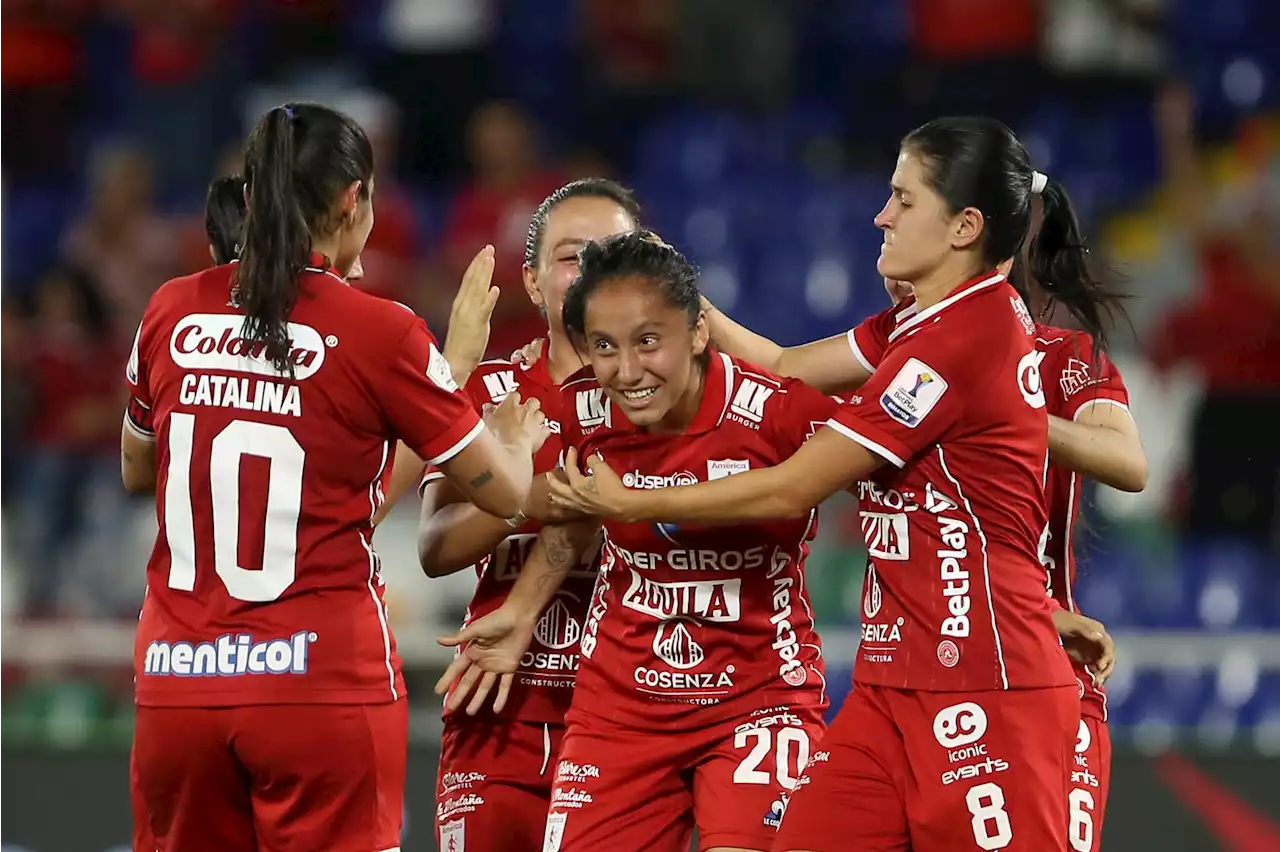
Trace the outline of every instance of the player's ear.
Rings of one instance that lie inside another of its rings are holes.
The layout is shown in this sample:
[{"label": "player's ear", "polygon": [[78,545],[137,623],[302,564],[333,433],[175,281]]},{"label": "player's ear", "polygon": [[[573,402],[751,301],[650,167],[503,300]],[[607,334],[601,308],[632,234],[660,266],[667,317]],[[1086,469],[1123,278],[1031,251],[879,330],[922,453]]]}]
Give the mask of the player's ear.
[{"label": "player's ear", "polygon": [[533,268],[526,264],[522,268],[522,282],[526,293],[535,307],[541,308],[545,308],[545,300],[537,285],[536,272]]},{"label": "player's ear", "polygon": [[701,356],[706,350],[709,343],[709,328],[704,310],[699,312],[693,328],[693,341],[692,354],[696,357]]},{"label": "player's ear", "polygon": [[958,250],[966,249],[975,245],[983,233],[985,226],[985,221],[982,213],[975,207],[966,207],[953,218],[953,228],[951,238],[952,247]]}]

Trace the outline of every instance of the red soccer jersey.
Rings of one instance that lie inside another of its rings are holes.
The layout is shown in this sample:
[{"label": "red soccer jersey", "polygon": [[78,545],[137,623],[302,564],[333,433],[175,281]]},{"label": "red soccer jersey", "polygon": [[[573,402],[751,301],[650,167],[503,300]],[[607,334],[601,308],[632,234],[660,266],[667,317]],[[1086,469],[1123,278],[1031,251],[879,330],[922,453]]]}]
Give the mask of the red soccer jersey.
[{"label": "red soccer jersey", "polygon": [[383,599],[379,560],[370,543],[395,438],[426,459],[441,463],[465,448],[484,428],[466,396],[458,391],[426,325],[403,306],[356,291],[330,270],[311,266],[302,276],[300,297],[290,316],[292,378],[284,376],[242,338],[243,312],[230,304],[232,265],[169,281],[153,296],[142,320],[127,371],[132,396],[126,423],[145,438],[154,424],[158,468],[157,501],[159,532],[147,569],[148,586],[135,645],[137,700],[143,706],[223,706],[270,703],[376,703],[396,700],[405,693]]},{"label": "red soccer jersey", "polygon": [[890,462],[859,486],[863,531],[871,558],[864,586],[862,637],[855,681],[907,689],[954,691],[1061,686],[1074,681],[1051,618],[1037,546],[1047,518],[1042,483],[1047,453],[1046,404],[1033,345],[1034,325],[1018,295],[998,274],[968,282],[942,301],[921,311],[911,302],[879,316],[900,316],[877,363],[869,335],[851,334],[856,353],[877,366],[873,375],[829,425]]},{"label": "red soccer jersey", "polygon": [[[805,518],[737,526],[704,527],[606,521],[602,563],[582,641],[582,663],[574,706],[640,728],[669,731],[671,724],[712,725],[757,708],[785,705],[826,706],[824,666],[804,583],[803,566],[816,526],[816,509]],[[722,353],[711,352],[700,407],[683,434],[642,432],[617,411],[589,372],[562,385],[564,446],[577,448],[581,461],[598,451],[631,488],[650,488],[692,484],[777,464],[791,455],[839,406],[834,400],[795,380],[780,379]]]},{"label": "red soccer jersey", "polygon": [[[1073,421],[1088,407],[1095,404],[1119,405],[1127,410],[1128,394],[1119,371],[1106,355],[1095,351],[1093,339],[1086,333],[1036,324],[1036,347],[1044,356],[1040,366],[1049,415]],[[1065,608],[1078,612],[1072,593],[1076,570],[1073,541],[1074,524],[1079,512],[1081,475],[1057,464],[1049,463],[1045,488],[1048,505],[1048,522],[1042,546],[1042,557],[1048,576],[1048,592]],[[1075,668],[1082,695],[1084,714],[1106,720],[1106,695],[1094,686],[1092,677],[1077,664]]]},{"label": "red soccer jersey", "polygon": [[[579,662],[579,643],[595,579],[598,551],[594,551],[571,573],[541,617],[535,629],[533,643],[522,659],[517,681],[501,717],[539,723],[562,723],[571,701]],[[524,368],[502,360],[481,363],[465,388],[477,409],[487,403],[498,404],[513,391],[518,390],[523,400],[538,399],[552,432],[559,433],[563,420],[560,394],[547,369],[545,357]],[[474,566],[479,581],[465,617],[468,623],[497,609],[504,602],[536,540],[541,524],[531,519],[499,545],[496,551]],[[561,449],[558,440],[547,440],[534,458],[536,476],[557,468]],[[423,486],[443,475],[431,467],[423,477]]]}]

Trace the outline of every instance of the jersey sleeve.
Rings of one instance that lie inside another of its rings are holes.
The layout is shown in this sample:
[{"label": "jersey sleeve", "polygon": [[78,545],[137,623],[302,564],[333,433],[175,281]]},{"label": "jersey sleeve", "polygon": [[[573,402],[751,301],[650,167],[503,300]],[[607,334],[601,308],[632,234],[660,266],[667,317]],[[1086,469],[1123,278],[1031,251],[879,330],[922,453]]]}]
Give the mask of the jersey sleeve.
[{"label": "jersey sleeve", "polygon": [[[470,401],[472,406],[477,412],[481,412],[484,404],[490,401],[483,377],[483,371],[475,370],[462,391]],[[445,474],[437,464],[427,464],[418,487],[420,497],[429,483],[444,478]]]},{"label": "jersey sleeve", "polygon": [[1118,369],[1105,353],[1094,350],[1092,338],[1085,334],[1076,335],[1075,350],[1055,364],[1055,372],[1045,381],[1056,381],[1057,387],[1051,389],[1050,396],[1056,403],[1048,413],[1073,421],[1087,408],[1096,404],[1118,405],[1128,410],[1128,392]]},{"label": "jersey sleeve", "polygon": [[862,367],[869,372],[874,372],[888,348],[890,335],[896,326],[899,314],[904,309],[902,304],[890,306],[879,313],[869,317],[847,332],[847,339],[853,355]]},{"label": "jersey sleeve", "polygon": [[922,335],[915,335],[893,347],[861,390],[839,409],[827,425],[898,467],[904,467],[910,458],[939,441],[964,415],[964,397],[977,390],[972,368],[966,365],[963,350],[952,341],[945,339],[921,340]]},{"label": "jersey sleeve", "polygon": [[376,365],[374,371],[375,394],[393,429],[409,448],[431,465],[439,465],[454,457],[481,433],[484,427],[470,399],[454,382],[448,365],[423,321],[416,317],[389,358],[389,363]]},{"label": "jersey sleeve", "polygon": [[768,420],[772,426],[774,446],[780,451],[780,457],[785,458],[790,456],[839,411],[841,404],[835,397],[828,396],[798,380],[787,380],[783,386],[783,393],[775,395],[778,405],[777,414]]},{"label": "jersey sleeve", "polygon": [[155,441],[155,428],[152,410],[152,398],[148,382],[148,373],[146,360],[142,356],[144,326],[146,322],[145,316],[137,330],[129,358],[126,365],[125,376],[129,394],[124,420],[125,427],[138,438],[147,441]]}]

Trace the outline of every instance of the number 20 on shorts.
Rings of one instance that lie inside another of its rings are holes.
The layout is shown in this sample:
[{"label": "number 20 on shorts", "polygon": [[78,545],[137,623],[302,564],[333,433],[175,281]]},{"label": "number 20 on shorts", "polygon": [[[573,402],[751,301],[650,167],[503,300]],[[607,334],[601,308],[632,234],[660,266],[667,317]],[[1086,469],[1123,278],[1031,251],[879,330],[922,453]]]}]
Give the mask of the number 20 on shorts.
[{"label": "number 20 on shorts", "polygon": [[[792,727],[769,728],[763,727],[735,731],[734,747],[741,750],[751,744],[750,750],[735,769],[733,779],[735,784],[769,785],[775,782],[785,790],[793,790],[801,773],[807,764],[810,756],[810,742],[806,731],[802,728]],[[775,770],[773,778],[760,767],[769,756],[773,751]]]}]

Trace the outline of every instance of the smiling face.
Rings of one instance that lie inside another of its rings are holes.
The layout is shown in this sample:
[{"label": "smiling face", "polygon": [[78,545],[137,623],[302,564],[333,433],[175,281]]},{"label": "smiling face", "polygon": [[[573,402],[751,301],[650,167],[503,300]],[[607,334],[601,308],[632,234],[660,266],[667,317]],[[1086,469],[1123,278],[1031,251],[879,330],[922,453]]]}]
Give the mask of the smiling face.
[{"label": "smiling face", "polygon": [[666,301],[660,282],[643,276],[628,276],[604,282],[588,297],[585,314],[586,341],[592,367],[600,384],[614,404],[638,427],[677,430],[687,426],[700,402],[702,369],[699,359],[709,343],[705,318],[700,312],[691,329],[687,311]]},{"label": "smiling face", "polygon": [[597,241],[635,229],[638,223],[616,202],[608,198],[592,196],[569,197],[555,205],[548,213],[537,260],[537,269],[523,268],[524,284],[531,301],[544,312],[549,322],[560,325],[565,294],[578,274],[578,251],[589,241]]},{"label": "smiling face", "polygon": [[948,210],[944,199],[926,183],[926,165],[916,153],[905,150],[899,156],[891,181],[892,194],[874,221],[883,232],[883,242],[877,268],[885,278],[913,283],[939,268],[955,249],[968,245],[976,236],[967,235],[973,224],[964,222],[978,211],[969,209],[953,215]]}]

